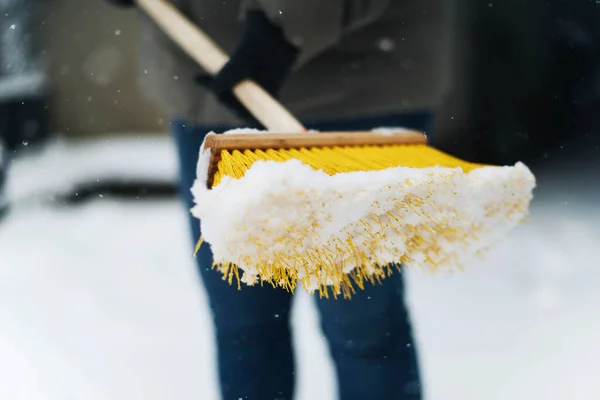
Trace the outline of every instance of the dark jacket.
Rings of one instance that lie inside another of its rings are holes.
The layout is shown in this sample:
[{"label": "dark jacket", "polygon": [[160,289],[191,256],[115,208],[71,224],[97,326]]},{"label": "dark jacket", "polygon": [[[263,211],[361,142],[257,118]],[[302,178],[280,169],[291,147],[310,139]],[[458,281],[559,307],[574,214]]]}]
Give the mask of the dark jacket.
[{"label": "dark jacket", "polygon": [[[393,113],[434,107],[440,103],[448,84],[452,32],[453,0],[171,0],[190,20],[197,24],[227,52],[232,52],[241,31],[243,11],[252,8],[260,8],[277,24],[281,26],[289,41],[299,47],[301,52],[297,66],[282,90],[280,100],[300,119],[328,119]],[[146,96],[171,117],[178,116],[197,123],[239,123],[208,92],[194,84],[194,77],[203,70],[183,52],[148,18],[144,16],[140,53],[140,86]]]}]

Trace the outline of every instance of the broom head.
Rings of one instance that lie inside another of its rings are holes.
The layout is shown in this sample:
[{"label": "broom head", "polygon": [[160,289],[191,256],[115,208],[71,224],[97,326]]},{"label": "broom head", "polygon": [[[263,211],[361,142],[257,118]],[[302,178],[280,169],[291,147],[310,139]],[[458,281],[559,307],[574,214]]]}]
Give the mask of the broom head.
[{"label": "broom head", "polygon": [[423,133],[401,129],[381,129],[368,132],[339,132],[291,134],[272,133],[250,130],[237,130],[218,135],[213,133],[206,136],[199,157],[196,181],[192,189],[195,205],[191,211],[201,222],[203,240],[210,244],[216,268],[232,283],[252,285],[266,283],[293,291],[298,282],[310,293],[348,297],[365,283],[379,281],[401,266],[422,267],[434,271],[444,268],[462,267],[473,255],[480,254],[527,217],[535,183],[535,177],[523,163],[512,166],[490,166],[466,162],[428,146]]}]

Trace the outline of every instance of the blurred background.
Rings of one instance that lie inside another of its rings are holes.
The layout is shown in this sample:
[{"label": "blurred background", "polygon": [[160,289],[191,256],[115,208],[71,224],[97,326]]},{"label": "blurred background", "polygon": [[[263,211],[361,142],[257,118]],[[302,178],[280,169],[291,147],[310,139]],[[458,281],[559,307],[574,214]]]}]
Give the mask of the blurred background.
[{"label": "blurred background", "polygon": [[[0,0],[0,361],[0,399],[115,399],[216,398],[212,341],[204,295],[195,275],[183,209],[176,196],[176,158],[163,116],[140,98],[135,82],[137,15],[121,12],[97,0]],[[539,179],[530,221],[497,246],[483,262],[452,276],[432,276],[409,270],[409,298],[415,323],[428,399],[600,399],[600,347],[597,338],[600,333],[600,124],[600,4],[599,0],[529,1],[516,0],[490,1],[461,0],[459,4],[452,88],[436,120],[437,147],[468,160],[498,164],[527,163]],[[296,340],[300,350],[299,399],[334,399],[333,373],[310,299],[300,294],[295,310]]]}]

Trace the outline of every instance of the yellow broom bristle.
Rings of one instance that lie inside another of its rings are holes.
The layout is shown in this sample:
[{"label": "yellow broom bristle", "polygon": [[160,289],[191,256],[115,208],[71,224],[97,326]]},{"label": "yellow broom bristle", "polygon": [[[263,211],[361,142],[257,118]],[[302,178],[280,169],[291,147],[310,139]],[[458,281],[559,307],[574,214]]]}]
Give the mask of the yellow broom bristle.
[{"label": "yellow broom bristle", "polygon": [[344,172],[367,171],[376,171],[399,166],[421,168],[436,166],[451,167],[461,167],[465,173],[484,165],[467,162],[426,145],[385,145],[383,146],[348,146],[288,149],[248,150],[221,151],[221,156],[212,186],[217,186],[223,177],[242,178],[247,170],[258,160],[283,162],[294,159],[299,160],[317,170],[322,170],[330,175]]},{"label": "yellow broom bristle", "polygon": [[[457,177],[486,166],[465,161],[425,145],[404,145],[351,146],[221,151],[211,189],[201,188],[203,195],[230,189],[223,183],[226,177],[238,180],[244,177],[257,161],[284,162],[296,160],[330,176],[361,171],[380,171],[396,167],[407,167],[421,170],[433,167],[444,167],[443,171],[436,170],[415,179],[407,178],[381,186],[377,190],[385,204],[374,201],[365,215],[346,224],[341,231],[323,238],[324,233],[333,222],[331,210],[323,216],[316,211],[314,202],[321,202],[322,207],[327,205],[326,198],[333,202],[339,201],[348,194],[338,189],[326,189],[324,195],[314,188],[295,188],[290,192],[272,192],[272,186],[263,188],[266,202],[278,199],[278,207],[287,207],[281,213],[306,210],[306,217],[272,227],[266,217],[258,222],[258,226],[241,221],[228,225],[236,240],[220,235],[219,252],[213,265],[231,285],[234,276],[239,281],[238,267],[243,270],[242,282],[249,285],[266,283],[294,291],[298,283],[310,292],[318,292],[321,297],[339,296],[350,298],[357,288],[363,290],[365,283],[379,282],[401,266],[422,265],[433,271],[443,265],[461,268],[460,253],[453,248],[469,248],[482,237],[493,236],[494,225],[501,221],[519,222],[526,217],[530,199],[531,179],[529,170],[523,166],[508,173],[498,171],[496,190],[503,191],[502,198],[495,200],[486,199],[481,208],[481,217],[490,220],[483,223],[471,219],[466,210],[460,210],[460,200],[453,204],[452,195],[474,183],[457,182]],[[215,207],[222,207],[221,212],[226,212],[228,207],[213,199],[198,206],[195,215],[203,222],[210,217],[212,224],[218,223],[218,217],[211,217]],[[474,249],[478,254],[488,248],[487,243]],[[273,185],[283,184],[289,179],[280,177]],[[249,209],[244,215],[260,214]],[[280,216],[274,210],[271,215],[274,220]],[[285,201],[297,202],[293,205],[285,206]],[[356,194],[360,195],[360,189],[354,189]],[[250,251],[241,252],[242,246]],[[263,182],[271,177],[264,175]]]}]

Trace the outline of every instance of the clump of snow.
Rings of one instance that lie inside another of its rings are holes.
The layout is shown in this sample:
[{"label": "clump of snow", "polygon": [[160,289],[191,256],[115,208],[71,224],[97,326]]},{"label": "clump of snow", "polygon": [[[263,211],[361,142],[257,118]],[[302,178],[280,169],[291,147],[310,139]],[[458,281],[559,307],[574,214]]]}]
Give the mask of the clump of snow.
[{"label": "clump of snow", "polygon": [[[223,132],[223,134],[244,134],[265,133],[269,133],[269,131],[251,128],[238,128],[234,129],[231,129],[227,131]],[[210,132],[213,133],[215,132]]]},{"label": "clump of snow", "polygon": [[223,134],[258,134],[256,133],[263,134],[270,134],[293,133],[314,133],[318,131],[312,131],[312,130],[304,132],[287,132],[279,130],[264,130],[252,128],[235,128],[223,132]]},{"label": "clump of snow", "polygon": [[[222,132],[222,134],[254,134],[258,133],[262,134],[275,133],[300,133],[298,132],[283,132],[279,130],[266,130],[251,128],[235,128]],[[373,129],[370,131],[377,133],[387,136],[391,136],[395,134],[415,131],[404,127],[378,127]],[[303,133],[319,133],[319,130],[308,129]]]},{"label": "clump of snow", "polygon": [[391,136],[397,133],[403,132],[414,131],[403,127],[378,127],[372,129],[372,132],[378,133],[387,136]]},{"label": "clump of snow", "polygon": [[[392,136],[398,134],[402,134],[408,132],[414,132],[414,130],[412,129],[408,129],[404,127],[380,127],[372,129],[372,132],[378,133],[385,136]],[[427,139],[427,135],[423,132],[422,133]]]},{"label": "clump of snow", "polygon": [[290,269],[283,275],[303,279],[304,287],[310,291],[324,285],[340,285],[341,275],[332,276],[333,270],[347,274],[358,268],[361,273],[376,273],[378,266],[400,262],[408,267],[422,267],[432,270],[463,265],[474,255],[488,248],[505,235],[527,216],[535,185],[535,177],[523,163],[508,167],[483,167],[465,174],[461,168],[430,167],[424,168],[395,167],[380,171],[342,173],[330,176],[295,159],[284,162],[259,161],[252,165],[241,180],[225,176],[219,185],[211,189],[206,188],[206,160],[211,154],[201,153],[198,178],[191,190],[196,201],[191,213],[200,220],[204,239],[210,244],[216,264],[234,264],[244,271],[243,281],[251,285],[259,279],[281,279],[277,270]]}]

